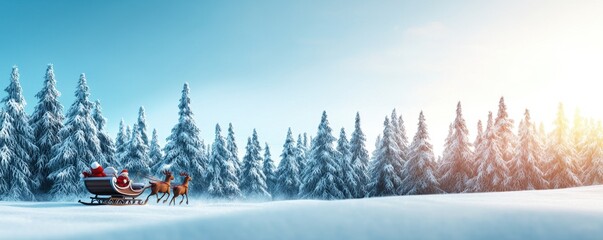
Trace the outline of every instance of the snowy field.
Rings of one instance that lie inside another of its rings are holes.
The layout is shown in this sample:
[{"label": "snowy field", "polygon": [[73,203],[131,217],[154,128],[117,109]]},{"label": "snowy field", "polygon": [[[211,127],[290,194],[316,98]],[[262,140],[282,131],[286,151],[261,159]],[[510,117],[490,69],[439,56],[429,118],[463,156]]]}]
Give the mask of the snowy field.
[{"label": "snowy field", "polygon": [[149,202],[147,206],[86,206],[70,202],[30,203],[0,202],[0,239],[243,239],[247,240],[262,239],[471,239],[603,239],[603,186],[592,186],[573,189],[495,193],[392,197],[354,200],[328,201],[302,200],[258,203],[230,202],[223,203],[191,199],[191,205],[171,207]]}]

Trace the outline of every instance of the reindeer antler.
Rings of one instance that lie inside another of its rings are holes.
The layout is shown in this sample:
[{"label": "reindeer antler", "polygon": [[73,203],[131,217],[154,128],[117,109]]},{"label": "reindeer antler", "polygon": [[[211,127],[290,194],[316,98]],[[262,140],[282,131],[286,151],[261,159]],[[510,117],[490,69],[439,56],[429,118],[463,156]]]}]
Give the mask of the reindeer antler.
[{"label": "reindeer antler", "polygon": [[167,170],[165,170],[161,172],[165,175],[171,175],[172,174],[171,171]]},{"label": "reindeer antler", "polygon": [[181,171],[180,176],[184,176],[188,177],[189,176],[188,173],[184,172],[182,172]]}]

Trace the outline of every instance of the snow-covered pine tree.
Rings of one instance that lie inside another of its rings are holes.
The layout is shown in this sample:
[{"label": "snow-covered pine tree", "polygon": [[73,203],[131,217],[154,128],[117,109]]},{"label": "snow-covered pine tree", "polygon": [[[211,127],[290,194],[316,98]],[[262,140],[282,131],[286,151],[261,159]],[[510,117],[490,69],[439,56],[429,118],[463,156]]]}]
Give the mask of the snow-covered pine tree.
[{"label": "snow-covered pine tree", "polygon": [[118,132],[116,138],[115,146],[116,146],[114,157],[116,160],[116,162],[120,163],[120,164],[127,149],[127,145],[129,140],[128,136],[125,130],[125,124],[123,120],[123,119],[120,120]]},{"label": "snow-covered pine tree", "polygon": [[544,178],[544,175],[538,166],[541,159],[542,146],[535,133],[533,125],[531,121],[529,111],[526,109],[522,123],[520,124],[519,133],[519,141],[516,147],[514,159],[513,158],[509,167],[511,173],[512,179],[509,186],[511,190],[525,190],[544,189],[548,184]]},{"label": "snow-covered pine tree", "polygon": [[270,195],[267,190],[266,177],[263,172],[263,160],[260,153],[259,142],[255,128],[252,137],[248,141],[246,148],[246,153],[243,159],[241,170],[240,188],[246,198],[270,198]]},{"label": "snow-covered pine tree", "polygon": [[366,187],[369,181],[368,170],[369,161],[369,157],[368,152],[365,145],[366,138],[361,128],[360,124],[361,122],[359,113],[357,112],[355,120],[355,128],[350,140],[350,153],[351,151],[350,161],[354,171],[357,178],[356,180],[357,184],[355,189],[352,191],[355,193],[354,198],[360,198],[367,196],[367,189]]},{"label": "snow-covered pine tree", "polygon": [[507,165],[512,160],[514,153],[516,141],[516,137],[514,134],[513,129],[514,121],[509,118],[506,105],[504,101],[504,97],[500,97],[498,113],[494,123],[494,128],[499,139],[498,139],[497,143],[503,159]]},{"label": "snow-covered pine tree", "polygon": [[597,126],[590,130],[588,136],[587,145],[583,148],[583,152],[582,154],[584,158],[583,171],[584,176],[582,180],[584,185],[596,185],[603,184],[603,140],[601,122]]},{"label": "snow-covered pine tree", "polygon": [[4,199],[7,200],[35,200],[33,191],[38,189],[40,184],[36,179],[32,179],[32,173],[30,169],[36,169],[36,158],[38,153],[38,149],[34,142],[33,130],[29,124],[29,118],[24,109],[26,104],[22,92],[19,80],[19,74],[18,69],[15,65],[12,70],[9,84],[5,89],[7,96],[1,101],[4,105],[3,112],[7,122],[12,131],[9,135],[12,140],[6,143],[14,142],[14,145],[9,146],[15,154],[9,165],[8,171],[10,175],[8,183],[8,192]]},{"label": "snow-covered pine tree", "polygon": [[276,174],[277,175],[276,182],[276,194],[273,196],[277,199],[292,199],[296,198],[299,194],[300,186],[301,185],[299,168],[298,164],[296,160],[296,149],[295,142],[292,135],[291,129],[289,127],[287,134],[285,142],[283,146],[283,150],[281,155],[281,159],[278,166]]},{"label": "snow-covered pine tree", "polygon": [[409,149],[408,148],[408,139],[406,135],[406,130],[404,124],[404,122],[401,115],[399,116],[398,117],[395,109],[393,109],[391,115],[391,123],[395,132],[395,136],[397,145],[400,150],[400,156],[403,162],[406,162],[408,158]]},{"label": "snow-covered pine tree", "polygon": [[241,166],[240,160],[238,156],[238,147],[236,143],[235,135],[232,123],[229,123],[228,134],[226,141],[227,141],[227,145],[226,146],[230,153],[231,153],[230,157],[231,156],[230,160],[235,168],[236,173],[239,178],[241,177]]},{"label": "snow-covered pine tree", "polygon": [[10,116],[5,112],[0,110],[0,199],[4,198],[8,192],[9,188],[9,183],[11,180],[11,176],[10,172],[9,167],[11,163],[16,156],[12,148],[16,144],[14,140],[11,135],[14,131],[14,129],[10,122]]},{"label": "snow-covered pine tree", "polygon": [[61,141],[58,134],[63,125],[64,118],[63,113],[63,108],[58,99],[60,93],[56,88],[56,82],[54,72],[53,65],[49,64],[47,68],[43,87],[36,95],[38,102],[33,113],[30,118],[29,122],[33,130],[33,136],[39,151],[37,159],[32,170],[34,180],[40,183],[39,193],[46,193],[50,190],[52,183],[46,178],[50,172],[48,163],[52,156],[52,147]]},{"label": "snow-covered pine tree", "polygon": [[87,85],[85,75],[81,73],[75,93],[75,100],[67,113],[65,125],[59,132],[61,142],[53,147],[53,157],[49,163],[50,169],[54,169],[48,177],[54,182],[50,192],[56,200],[67,196],[80,195],[85,194],[86,190],[80,182],[80,175],[82,171],[89,169],[89,165],[97,159],[101,152],[96,125],[91,115],[93,104],[89,100],[89,89]]},{"label": "snow-covered pine tree", "polygon": [[403,179],[400,173],[402,173],[404,168],[404,164],[400,156],[400,151],[396,139],[394,127],[390,122],[388,117],[385,117],[383,135],[380,139],[380,143],[378,143],[373,156],[370,169],[370,181],[367,187],[369,196],[373,197],[397,195],[399,194]]},{"label": "snow-covered pine tree", "polygon": [[478,192],[485,192],[504,191],[507,189],[508,183],[509,170],[506,162],[503,160],[501,151],[499,149],[499,143],[498,145],[499,138],[493,125],[492,114],[493,113],[489,112],[486,129],[483,136],[482,143],[477,148],[475,152],[476,163],[478,164],[477,174],[473,180],[473,191]]},{"label": "snow-covered pine tree", "polygon": [[210,196],[217,198],[235,199],[241,197],[241,192],[238,185],[238,179],[233,165],[229,162],[230,153],[226,147],[226,143],[224,138],[221,134],[221,129],[218,123],[216,124],[215,133],[215,140],[212,146],[212,153],[207,170],[207,176],[208,186],[207,191]]},{"label": "snow-covered pine tree", "polygon": [[444,159],[441,154],[438,156],[437,161],[437,176],[439,180],[441,180],[440,178],[444,175],[446,170],[449,169],[451,164],[449,159],[447,158],[452,154],[448,154],[451,150],[451,148],[453,140],[453,136],[454,128],[453,123],[450,123],[449,126],[447,135],[444,142],[444,148],[443,153]]},{"label": "snow-covered pine tree", "polygon": [[478,120],[477,126],[477,130],[476,137],[473,143],[474,150],[475,152],[480,144],[481,146],[481,144],[483,140],[483,128],[482,121],[480,120]]},{"label": "snow-covered pine tree", "polygon": [[473,154],[471,150],[471,144],[468,137],[469,133],[464,119],[462,115],[462,110],[461,103],[458,101],[456,112],[456,117],[452,125],[452,133],[449,145],[444,153],[442,162],[443,162],[440,181],[440,187],[445,191],[451,193],[459,193],[468,190],[467,184],[473,176]]},{"label": "snow-covered pine tree", "polygon": [[309,155],[307,151],[310,149],[308,138],[308,137],[307,133],[304,133],[303,136],[303,143],[304,147],[306,150],[306,156],[308,156]]},{"label": "snow-covered pine tree", "polygon": [[335,138],[332,134],[332,130],[329,125],[327,117],[326,111],[323,111],[321,120],[316,137],[312,141],[312,145],[308,162],[306,167],[303,172],[302,186],[300,195],[304,198],[326,199],[329,200],[343,198],[343,194],[337,187],[341,180],[337,175],[337,163],[335,158],[337,153],[334,147]]},{"label": "snow-covered pine tree", "polygon": [[103,117],[102,112],[101,104],[98,99],[94,104],[94,109],[92,114],[92,118],[94,119],[97,129],[99,144],[101,149],[101,153],[97,161],[103,166],[115,166],[113,167],[121,166],[121,163],[117,161],[117,159],[115,156],[115,146],[112,139],[109,135],[104,129],[107,120]]},{"label": "snow-covered pine tree", "polygon": [[271,154],[270,149],[268,143],[265,143],[264,155],[263,170],[264,174],[266,177],[266,183],[268,191],[273,197],[275,193],[276,179],[276,172],[274,162],[271,157]]},{"label": "snow-covered pine tree", "polygon": [[343,193],[345,198],[353,198],[358,194],[354,191],[357,189],[358,181],[357,183],[358,178],[354,169],[351,162],[351,153],[350,144],[347,138],[346,133],[344,128],[341,127],[340,136],[337,142],[337,150],[339,154],[338,158],[339,158],[341,172],[340,177],[342,180],[342,184],[340,188]]},{"label": "snow-covered pine tree", "polygon": [[[160,163],[164,156],[161,148],[159,144],[158,135],[156,129],[153,129],[151,142],[150,143],[149,152],[149,156],[150,162],[149,166],[152,167],[151,172],[153,173],[157,172],[157,169],[155,169],[157,163]],[[204,152],[204,147],[202,147],[202,148]]]},{"label": "snow-covered pine tree", "polygon": [[[139,182],[141,181],[150,174],[150,167],[148,166],[149,160],[148,149],[141,137],[141,131],[135,130],[132,134],[132,138],[129,142],[128,149],[126,152],[125,158],[127,161],[123,163],[124,168],[128,170],[130,178],[134,180]],[[134,129],[138,129],[138,123],[134,124]]]},{"label": "snow-covered pine tree", "polygon": [[300,135],[299,133],[296,145],[296,159],[300,174],[300,180],[301,178],[301,174],[306,165],[307,161],[307,151],[306,147],[303,142],[301,133]]},{"label": "snow-covered pine tree", "polygon": [[139,109],[137,125],[139,127],[134,129],[140,132],[140,137],[142,140],[145,146],[149,147],[149,138],[147,132],[146,116],[144,107],[142,105]]},{"label": "snow-covered pine tree", "polygon": [[[578,155],[583,152],[583,148],[587,145],[586,138],[588,136],[587,131],[586,124],[587,126],[587,121],[581,116],[580,111],[581,110],[577,109],[575,111],[573,122],[573,126],[570,133],[572,147],[573,147]],[[580,159],[575,159],[578,160]]]},{"label": "snow-covered pine tree", "polygon": [[580,179],[575,174],[571,159],[576,156],[576,154],[570,143],[568,129],[568,124],[564,114],[563,104],[559,103],[557,118],[554,123],[556,127],[554,131],[550,134],[549,144],[547,148],[547,164],[548,168],[545,171],[545,177],[551,188],[564,188],[577,186],[581,185]]},{"label": "snow-covered pine tree", "polygon": [[408,195],[427,194],[432,194],[443,193],[439,186],[436,175],[436,165],[431,143],[429,141],[429,136],[427,130],[427,126],[425,122],[425,118],[422,111],[420,112],[419,120],[417,132],[410,147],[409,158],[404,167],[404,175],[405,177],[402,182],[401,192]]},{"label": "snow-covered pine tree", "polygon": [[171,133],[164,148],[165,157],[156,168],[157,171],[166,170],[170,170],[175,173],[188,172],[192,179],[190,187],[191,192],[196,193],[201,193],[207,188],[207,183],[204,179],[207,168],[207,158],[203,158],[202,143],[199,136],[199,129],[196,125],[190,105],[190,92],[188,82],[183,85],[182,95],[179,104],[179,119],[177,124],[172,128]]}]

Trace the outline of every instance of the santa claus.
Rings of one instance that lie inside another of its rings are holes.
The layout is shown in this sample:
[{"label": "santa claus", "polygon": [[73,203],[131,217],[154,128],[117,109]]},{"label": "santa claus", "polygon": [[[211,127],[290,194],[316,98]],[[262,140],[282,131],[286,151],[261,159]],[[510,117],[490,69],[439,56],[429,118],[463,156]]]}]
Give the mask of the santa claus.
[{"label": "santa claus", "polygon": [[95,161],[95,162],[92,163],[90,168],[91,170],[91,172],[85,171],[82,173],[84,177],[106,177],[106,175],[103,168],[99,163]]},{"label": "santa claus", "polygon": [[124,171],[123,169],[117,179],[117,185],[120,187],[127,187],[129,185],[130,181],[128,176],[128,172],[125,168]]}]

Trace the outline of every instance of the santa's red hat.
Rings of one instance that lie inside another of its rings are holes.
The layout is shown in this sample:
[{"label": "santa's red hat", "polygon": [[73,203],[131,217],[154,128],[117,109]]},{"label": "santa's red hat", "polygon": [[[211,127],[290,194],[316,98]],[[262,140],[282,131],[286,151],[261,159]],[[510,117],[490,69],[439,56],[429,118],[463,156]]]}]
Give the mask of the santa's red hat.
[{"label": "santa's red hat", "polygon": [[91,169],[96,169],[100,167],[100,164],[99,163],[95,161],[95,163],[94,161],[91,165]]},{"label": "santa's red hat", "polygon": [[121,175],[126,175],[127,177],[128,173],[127,169],[123,169],[120,174]]}]

